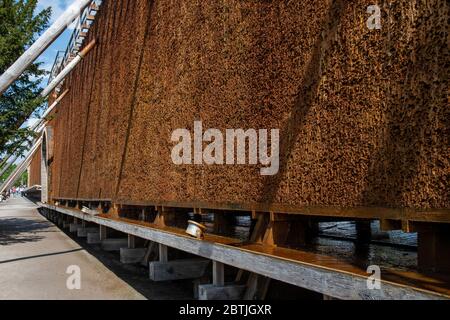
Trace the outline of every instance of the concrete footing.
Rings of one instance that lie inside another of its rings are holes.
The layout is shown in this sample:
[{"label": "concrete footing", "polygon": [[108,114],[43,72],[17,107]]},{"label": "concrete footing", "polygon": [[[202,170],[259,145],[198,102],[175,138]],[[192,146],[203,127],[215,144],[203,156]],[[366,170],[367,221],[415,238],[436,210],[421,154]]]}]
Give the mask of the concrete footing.
[{"label": "concrete footing", "polygon": [[245,285],[236,285],[232,284],[223,286],[217,286],[213,284],[208,284],[204,285],[199,285],[198,290],[198,296],[199,300],[239,300],[243,297],[246,287]]},{"label": "concrete footing", "polygon": [[73,233],[78,232],[78,228],[82,227],[81,226],[80,224],[72,223],[71,225],[70,223],[69,229],[70,227],[70,232]]},{"label": "concrete footing", "polygon": [[120,248],[120,259],[121,263],[125,264],[129,264],[140,263],[144,259],[147,249],[145,248]]},{"label": "concrete footing", "polygon": [[128,239],[126,238],[119,238],[113,239],[115,238],[109,238],[111,239],[106,239],[101,242],[101,246],[103,250],[108,251],[120,251],[121,248],[127,248],[128,246]]},{"label": "concrete footing", "polygon": [[176,260],[164,262],[154,261],[156,262],[150,262],[149,269],[150,279],[154,281],[169,281],[174,280],[193,279],[202,277],[205,273],[210,261],[206,259],[186,259],[182,260]]},{"label": "concrete footing", "polygon": [[91,228],[79,227],[77,231],[77,236],[82,238],[86,238],[88,234],[88,233],[97,232],[98,232],[98,228]]},{"label": "concrete footing", "polygon": [[101,234],[97,231],[98,232],[88,232],[87,235],[87,243],[90,244],[101,244],[100,235]]}]

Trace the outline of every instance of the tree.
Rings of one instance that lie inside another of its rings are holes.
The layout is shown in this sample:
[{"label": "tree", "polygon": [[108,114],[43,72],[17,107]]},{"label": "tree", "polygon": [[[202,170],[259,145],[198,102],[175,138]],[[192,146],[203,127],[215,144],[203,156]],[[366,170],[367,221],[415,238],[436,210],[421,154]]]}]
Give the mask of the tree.
[{"label": "tree", "polygon": [[0,178],[0,184],[4,183],[11,174],[17,167],[16,163],[15,165],[14,163]]},{"label": "tree", "polygon": [[[25,142],[30,142],[34,137],[34,133],[21,125],[42,105],[43,100],[39,98],[40,86],[46,71],[42,70],[40,63],[33,63],[24,73],[0,98],[0,159],[10,152],[21,154],[25,151],[21,144]],[[0,74],[4,73],[26,50],[48,26],[51,13],[51,7],[35,14],[38,0],[0,0]]]},{"label": "tree", "polygon": [[[16,181],[13,185],[15,187],[17,187],[27,185],[28,179],[28,172],[26,171],[24,171],[20,177]],[[15,165],[14,163],[0,178],[0,185],[4,183],[12,173],[17,167],[16,163]]]}]

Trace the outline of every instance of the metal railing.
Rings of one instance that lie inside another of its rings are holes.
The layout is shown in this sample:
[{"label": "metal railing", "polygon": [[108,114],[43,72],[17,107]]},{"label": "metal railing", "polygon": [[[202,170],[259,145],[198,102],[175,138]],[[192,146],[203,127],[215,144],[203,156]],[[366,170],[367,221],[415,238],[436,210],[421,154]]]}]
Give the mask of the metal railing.
[{"label": "metal railing", "polygon": [[[102,3],[102,0],[93,0],[90,5],[86,7],[79,18],[77,20],[75,24],[74,30],[70,38],[69,42],[65,51],[58,51],[55,61],[51,70],[49,78],[48,83],[51,83],[56,76],[63,70],[65,66],[73,60],[79,52],[85,41],[87,37],[88,32],[90,28],[94,22],[97,14]],[[55,89],[59,91],[61,87],[63,82]]]}]

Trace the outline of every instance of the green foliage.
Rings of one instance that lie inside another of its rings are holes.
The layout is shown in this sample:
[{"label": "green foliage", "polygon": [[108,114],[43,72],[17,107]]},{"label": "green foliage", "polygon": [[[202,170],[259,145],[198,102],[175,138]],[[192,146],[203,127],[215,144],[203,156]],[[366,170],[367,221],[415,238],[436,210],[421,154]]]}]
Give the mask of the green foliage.
[{"label": "green foliage", "polygon": [[24,171],[21,176],[16,182],[14,185],[15,187],[26,186],[28,181],[28,171]]},{"label": "green foliage", "polygon": [[[26,185],[28,180],[28,173],[26,170],[16,182],[15,182],[14,186],[17,187],[24,185]],[[14,163],[0,178],[0,184],[4,183],[6,180],[17,167],[16,163],[15,165]]]},{"label": "green foliage", "polygon": [[17,166],[18,165],[14,164],[0,177],[0,183],[3,183],[11,174],[16,168]]},{"label": "green foliage", "polygon": [[[7,153],[14,152],[20,154],[24,151],[20,146],[23,141],[31,140],[35,137],[31,131],[21,126],[43,102],[42,99],[36,99],[39,95],[41,81],[46,72],[40,69],[40,63],[34,63],[25,72],[0,98],[0,158]],[[48,26],[49,19],[51,14],[51,7],[36,14],[37,0],[0,0],[0,74],[4,73],[25,51]]]}]

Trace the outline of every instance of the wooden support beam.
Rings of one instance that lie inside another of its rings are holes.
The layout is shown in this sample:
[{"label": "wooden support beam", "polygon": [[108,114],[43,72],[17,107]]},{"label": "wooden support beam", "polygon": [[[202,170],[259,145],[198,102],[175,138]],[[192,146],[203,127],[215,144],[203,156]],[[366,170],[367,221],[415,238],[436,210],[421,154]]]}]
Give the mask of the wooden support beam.
[{"label": "wooden support beam", "polygon": [[224,286],[225,282],[224,264],[216,261],[213,261],[213,285],[218,286]]},{"label": "wooden support beam", "polygon": [[441,272],[450,273],[450,225],[428,224],[424,224],[416,227],[419,229],[418,236],[418,265],[421,270],[425,272]]},{"label": "wooden support beam", "polygon": [[[281,246],[289,244],[289,245],[302,246],[308,243],[313,236],[318,232],[318,224],[314,224],[310,219],[307,219],[294,215],[279,214],[271,212],[269,218],[268,223],[264,224],[264,222],[261,223],[261,228],[266,227],[262,241],[263,244],[271,246]],[[260,234],[255,234],[252,238],[260,239]],[[258,230],[258,233],[262,232]]]},{"label": "wooden support beam", "polygon": [[162,244],[159,244],[159,262],[165,263],[163,262],[168,262],[168,247]]},{"label": "wooden support beam", "polygon": [[234,218],[232,214],[228,214],[224,211],[219,211],[215,210],[214,213],[214,233],[219,234],[226,235],[224,236],[229,236],[233,233],[233,228]]},{"label": "wooden support beam", "polygon": [[380,222],[380,230],[383,231],[388,231],[401,230],[402,228],[402,226],[401,221],[397,220],[387,219],[381,219]]},{"label": "wooden support beam", "polygon": [[356,221],[355,225],[356,229],[357,237],[358,242],[363,243],[369,243],[371,239],[372,234],[371,229],[371,221]]},{"label": "wooden support beam", "polygon": [[184,209],[178,209],[171,207],[167,207],[157,206],[157,213],[155,218],[154,223],[161,227],[169,226],[182,228],[186,228],[188,219],[187,211]]},{"label": "wooden support beam", "polygon": [[102,241],[107,239],[107,227],[103,225],[100,225],[99,228],[100,240]]},{"label": "wooden support beam", "polygon": [[134,236],[132,235],[128,235],[128,247],[129,249],[133,249],[136,248],[136,243],[135,239],[136,240]]},{"label": "wooden support beam", "polygon": [[267,294],[268,289],[270,282],[270,278],[265,277],[254,273],[251,273],[248,280],[245,293],[243,299],[246,300],[264,300]]},{"label": "wooden support beam", "polygon": [[142,263],[144,266],[148,266],[149,262],[158,257],[159,246],[156,242],[150,241]]},{"label": "wooden support beam", "polygon": [[[186,237],[182,231],[157,227],[153,224],[134,223],[130,221],[104,218],[100,216],[85,216],[87,220],[121,232],[166,245],[170,247],[241,269],[246,270],[277,280],[340,299],[364,300],[427,299],[450,299],[450,291],[446,275],[417,273],[398,270],[391,272],[387,269],[382,270],[381,289],[377,290],[367,290],[367,274],[366,270],[339,258],[300,250],[294,250],[283,248],[269,248],[256,244],[238,244],[232,239],[217,238],[209,235],[203,240]],[[39,203],[43,207],[76,217],[83,217],[79,211]]]},{"label": "wooden support beam", "polygon": [[174,224],[176,219],[176,214],[174,210],[171,210],[167,208],[160,206],[161,207],[157,207],[157,212],[158,212],[154,221],[155,224],[161,227],[169,226]]}]

